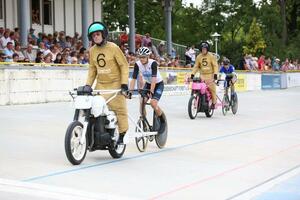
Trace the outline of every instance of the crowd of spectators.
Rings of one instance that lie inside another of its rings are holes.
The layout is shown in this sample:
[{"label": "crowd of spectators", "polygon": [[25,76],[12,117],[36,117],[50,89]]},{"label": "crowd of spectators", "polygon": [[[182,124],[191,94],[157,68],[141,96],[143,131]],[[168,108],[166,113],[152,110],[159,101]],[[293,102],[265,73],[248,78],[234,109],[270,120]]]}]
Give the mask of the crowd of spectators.
[{"label": "crowd of spectators", "polygon": [[52,64],[50,63],[63,64],[87,64],[89,57],[88,50],[85,49],[81,40],[78,33],[75,33],[74,37],[66,36],[65,32],[55,32],[52,34],[38,33],[38,35],[35,35],[35,30],[31,28],[28,35],[28,43],[27,47],[21,48],[20,44],[20,40],[19,29],[15,27],[14,31],[9,29],[4,29],[0,26],[0,62],[20,62],[41,63],[45,63]]},{"label": "crowd of spectators", "polygon": [[164,41],[161,41],[156,47],[154,44],[151,38],[149,33],[147,33],[143,36],[138,34],[135,35],[135,46],[136,52],[130,52],[129,49],[128,44],[129,40],[128,33],[127,35],[125,31],[119,35],[120,47],[121,49],[127,58],[128,61],[130,65],[133,65],[136,60],[136,54],[138,49],[143,46],[147,47],[151,50],[152,54],[151,53],[150,58],[156,60],[159,64],[160,67],[182,67],[185,65],[180,63],[180,59],[179,55],[177,55],[175,50],[173,47],[171,55],[168,55],[166,51],[166,45]]},{"label": "crowd of spectators", "polygon": [[290,70],[300,70],[300,64],[298,59],[290,60],[292,59],[287,58],[283,61],[276,57],[266,57],[265,55],[261,55],[259,58],[253,56],[249,54],[246,54],[241,60],[238,66],[237,65],[237,69],[241,70],[260,71],[285,71],[283,72]]},{"label": "crowd of spectators", "polygon": [[[87,64],[89,61],[89,54],[88,50],[84,48],[81,38],[77,32],[73,37],[66,35],[64,31],[56,32],[52,34],[38,33],[38,35],[35,34],[35,30],[31,28],[28,35],[28,46],[22,48],[20,45],[20,36],[18,27],[12,30],[0,27],[0,62],[26,62],[35,63],[58,64]],[[161,41],[156,47],[154,44],[149,33],[147,33],[143,36],[138,34],[135,37],[136,51],[141,47],[144,46],[148,47],[152,53],[150,57],[158,62],[160,67],[193,67],[197,54],[194,46],[186,47],[185,54],[185,62],[182,62],[179,55],[177,55],[175,50],[173,47],[171,55],[168,55],[166,51],[166,45],[164,41]],[[291,60],[287,58],[282,62],[279,58],[273,57],[266,57],[262,55],[258,58],[251,55],[244,55],[240,62],[236,67],[238,70],[263,71],[277,71],[300,70],[300,64],[297,59]],[[129,52],[129,46],[128,44],[129,38],[125,31],[119,35],[118,44],[126,57],[130,66],[133,66],[137,59],[136,52]]]}]

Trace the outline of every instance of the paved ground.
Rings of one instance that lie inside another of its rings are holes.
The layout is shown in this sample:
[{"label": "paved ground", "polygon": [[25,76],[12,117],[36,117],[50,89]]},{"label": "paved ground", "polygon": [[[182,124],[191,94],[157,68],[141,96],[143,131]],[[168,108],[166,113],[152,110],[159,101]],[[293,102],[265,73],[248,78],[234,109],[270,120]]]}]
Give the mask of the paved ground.
[{"label": "paved ground", "polygon": [[[116,160],[112,159],[107,151],[99,151],[88,153],[84,162],[79,166],[72,166],[66,158],[64,151],[64,136],[66,128],[73,117],[73,111],[70,103],[54,103],[33,105],[5,106],[0,107],[0,200],[73,199],[215,199],[253,199],[257,200],[268,199],[300,199],[299,189],[300,177],[300,87],[295,89],[239,93],[240,106],[237,115],[230,114],[223,116],[221,110],[217,110],[212,118],[205,118],[202,113],[194,120],[190,120],[187,113],[187,103],[190,96],[170,96],[162,98],[161,104],[168,118],[169,128],[169,136],[166,148],[161,150],[156,147],[155,143],[151,143],[145,153],[139,153],[132,139],[123,158]],[[138,100],[134,99],[128,102],[130,114],[137,118]]]}]

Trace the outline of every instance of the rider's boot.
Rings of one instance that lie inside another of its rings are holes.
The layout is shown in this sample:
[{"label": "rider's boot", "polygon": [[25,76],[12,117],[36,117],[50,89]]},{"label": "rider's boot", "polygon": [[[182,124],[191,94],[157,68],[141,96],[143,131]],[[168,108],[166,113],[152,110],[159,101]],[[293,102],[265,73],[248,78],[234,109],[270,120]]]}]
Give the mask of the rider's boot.
[{"label": "rider's boot", "polygon": [[117,143],[117,145],[120,145],[124,144],[123,138],[124,140],[125,133],[120,133],[119,136]]}]

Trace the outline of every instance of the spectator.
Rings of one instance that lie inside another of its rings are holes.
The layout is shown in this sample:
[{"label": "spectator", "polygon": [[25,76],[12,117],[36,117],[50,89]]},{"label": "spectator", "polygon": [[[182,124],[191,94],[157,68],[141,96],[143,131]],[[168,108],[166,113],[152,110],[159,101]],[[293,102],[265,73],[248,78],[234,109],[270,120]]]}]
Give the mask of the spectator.
[{"label": "spectator", "polygon": [[129,52],[128,57],[127,55],[127,60],[129,64],[129,66],[134,66],[135,62],[136,62],[136,58],[134,53],[133,52]]},{"label": "spectator", "polygon": [[56,60],[56,57],[59,52],[59,51],[56,45],[51,45],[50,50],[52,52],[50,52],[52,55],[52,61]]},{"label": "spectator", "polygon": [[274,62],[272,67],[274,71],[279,71],[280,69],[280,59],[279,58],[275,58],[275,62]]},{"label": "spectator", "polygon": [[72,57],[71,60],[71,64],[78,64],[78,60],[77,57]]},{"label": "spectator", "polygon": [[258,70],[258,58],[256,57],[252,57],[252,61],[250,62],[251,70]]},{"label": "spectator", "polygon": [[68,55],[65,53],[62,54],[61,64],[69,64],[68,59]]},{"label": "spectator", "polygon": [[191,66],[194,66],[195,62],[196,56],[195,46],[193,44],[189,50],[189,54],[191,58]]},{"label": "spectator", "polygon": [[31,28],[30,27],[29,34],[29,38],[31,38],[33,40],[37,40],[38,39],[36,35],[34,33],[35,29]]},{"label": "spectator", "polygon": [[72,46],[72,40],[70,36],[66,36],[65,47],[66,48],[71,48]]},{"label": "spectator", "polygon": [[12,42],[8,42],[4,51],[4,53],[6,57],[5,62],[13,62],[13,55],[14,53],[13,44]]},{"label": "spectator", "polygon": [[35,61],[37,63],[42,63],[43,61],[43,55],[44,57],[43,52],[39,51],[37,54]]},{"label": "spectator", "polygon": [[271,59],[269,56],[266,60],[265,58],[265,65],[264,70],[267,71],[271,70],[272,68]]},{"label": "spectator", "polygon": [[252,56],[250,53],[248,56],[247,54],[245,59],[246,63],[246,66],[245,70],[254,70],[254,69],[251,62],[252,60]]},{"label": "spectator", "polygon": [[62,56],[61,52],[60,54],[59,52],[56,56],[56,60],[55,58],[54,63],[59,64],[61,64]]},{"label": "spectator", "polygon": [[150,42],[151,44],[152,42],[150,36],[150,34],[148,33],[146,33],[142,40],[142,46],[148,47]]},{"label": "spectator", "polygon": [[56,30],[53,34],[53,44],[57,44],[58,42],[58,33]]},{"label": "spectator", "polygon": [[0,27],[0,38],[3,36],[4,32],[5,31],[3,27]]},{"label": "spectator", "polygon": [[9,38],[10,31],[6,30],[3,35],[0,39],[0,49],[5,49],[7,45],[8,42],[12,42],[10,36]]},{"label": "spectator", "polygon": [[247,57],[246,53],[241,59],[239,62],[237,69],[238,70],[247,70],[248,69],[246,61],[246,55]]},{"label": "spectator", "polygon": [[189,53],[190,47],[187,46],[185,52],[185,59],[186,63],[184,64],[188,67],[191,67],[191,55]]},{"label": "spectator", "polygon": [[262,54],[258,60],[258,70],[261,71],[265,69],[265,56],[263,55]]},{"label": "spectator", "polygon": [[19,55],[16,53],[15,52],[12,56],[12,62],[19,62],[20,60],[19,59]]},{"label": "spectator", "polygon": [[150,42],[149,42],[147,47],[151,50],[152,54],[154,54],[154,57],[157,58],[159,56],[156,46],[152,44],[154,43]]},{"label": "spectator", "polygon": [[15,51],[13,51],[17,54],[18,54],[20,62],[21,61],[25,61],[25,57],[22,51],[21,52],[21,48],[20,44],[17,43],[15,46]]},{"label": "spectator", "polygon": [[64,48],[65,48],[65,41],[66,43],[65,35],[63,31],[61,31],[60,33],[59,31],[58,41],[61,47]]},{"label": "spectator", "polygon": [[135,37],[136,49],[139,49],[142,45],[142,36],[140,34],[136,34]]},{"label": "spectator", "polygon": [[30,44],[29,43],[25,51],[24,50],[24,54],[25,58],[29,60],[29,62],[35,62],[36,57],[36,53],[35,55],[32,49],[33,49],[33,46]]},{"label": "spectator", "polygon": [[52,55],[53,54],[49,53],[44,57],[44,63],[48,63],[46,64],[51,63],[52,63]]},{"label": "spectator", "polygon": [[43,34],[44,33],[39,32],[38,35],[38,39],[36,40],[37,42],[37,44],[38,46],[41,41],[42,43]]},{"label": "spectator", "polygon": [[287,57],[284,63],[281,68],[282,71],[285,72],[289,70],[290,70],[290,62],[288,58]]},{"label": "spectator", "polygon": [[121,33],[119,37],[120,41],[120,45],[127,43],[128,43],[128,36],[125,31]]},{"label": "spectator", "polygon": [[19,42],[20,38],[19,28],[15,28],[14,30],[15,32],[14,31],[14,35],[13,39],[18,42]]},{"label": "spectator", "polygon": [[162,57],[163,59],[165,52],[165,42],[163,41],[161,41],[158,47],[158,53],[161,59]]}]

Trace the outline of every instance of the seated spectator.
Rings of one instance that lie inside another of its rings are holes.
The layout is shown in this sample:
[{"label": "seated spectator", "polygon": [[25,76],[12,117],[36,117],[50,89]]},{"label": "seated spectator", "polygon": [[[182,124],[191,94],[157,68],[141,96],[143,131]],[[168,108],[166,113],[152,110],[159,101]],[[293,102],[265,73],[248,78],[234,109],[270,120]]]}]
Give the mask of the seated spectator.
[{"label": "seated spectator", "polygon": [[4,53],[0,52],[0,62],[5,62],[5,57],[6,57]]},{"label": "seated spectator", "polygon": [[21,61],[25,61],[25,57],[22,51],[21,52],[21,48],[20,44],[17,43],[15,46],[15,51],[14,52],[18,54],[20,62]]},{"label": "seated spectator", "polygon": [[56,60],[55,58],[54,63],[59,64],[61,64],[62,56],[61,52],[60,54],[59,52],[56,56]]},{"label": "seated spectator", "polygon": [[78,64],[78,60],[77,57],[72,57],[71,60],[71,64]]},{"label": "seated spectator", "polygon": [[[73,61],[76,57],[76,61],[78,61],[77,56],[77,52],[76,51],[72,51],[70,54],[70,55],[68,59],[68,63],[72,63],[72,59]],[[76,62],[76,64],[77,64],[77,63]]]},{"label": "seated spectator", "polygon": [[265,69],[265,56],[263,55],[262,54],[258,60],[258,70],[261,71]]},{"label": "seated spectator", "polygon": [[281,70],[285,72],[289,70],[290,70],[290,62],[288,58],[287,57],[284,63],[281,68]]},{"label": "seated spectator", "polygon": [[43,56],[44,58],[43,52],[39,51],[37,54],[35,61],[37,63],[42,63],[43,61]]},{"label": "seated spectator", "polygon": [[24,52],[24,57],[29,60],[30,63],[35,62],[36,57],[36,53],[33,52],[33,46],[30,44],[29,43],[25,51]]},{"label": "seated spectator", "polygon": [[13,55],[14,53],[13,44],[12,42],[8,42],[6,48],[4,50],[5,58],[6,56],[5,62],[13,62]]},{"label": "seated spectator", "polygon": [[66,48],[71,48],[72,46],[72,40],[70,36],[66,36],[65,47]]},{"label": "seated spectator", "polygon": [[3,35],[0,39],[0,49],[5,49],[7,45],[8,42],[12,42],[10,36],[9,38],[10,31],[6,30]]},{"label": "seated spectator", "polygon": [[53,54],[49,53],[44,57],[44,63],[52,63],[52,55]]},{"label": "seated spectator", "polygon": [[30,28],[28,37],[34,40],[37,40],[38,39],[36,35],[34,33],[35,29],[31,28]]},{"label": "seated spectator", "polygon": [[280,69],[280,59],[279,58],[275,58],[275,62],[274,62],[272,67],[274,71],[279,71]]},{"label": "seated spectator", "polygon": [[68,59],[68,55],[65,53],[62,54],[61,64],[69,64]]},{"label": "seated spectator", "polygon": [[265,66],[264,70],[267,71],[271,70],[272,68],[271,62],[271,58],[269,57],[265,59]]},{"label": "seated spectator", "polygon": [[5,31],[3,27],[0,27],[0,38],[3,36],[4,32]]},{"label": "seated spectator", "polygon": [[52,55],[52,61],[54,61],[55,60],[57,55],[59,52],[58,47],[55,45],[51,45],[50,50],[52,52],[50,52]]},{"label": "seated spectator", "polygon": [[13,61],[11,62],[19,62],[19,55],[16,53],[14,53],[12,57]]}]

